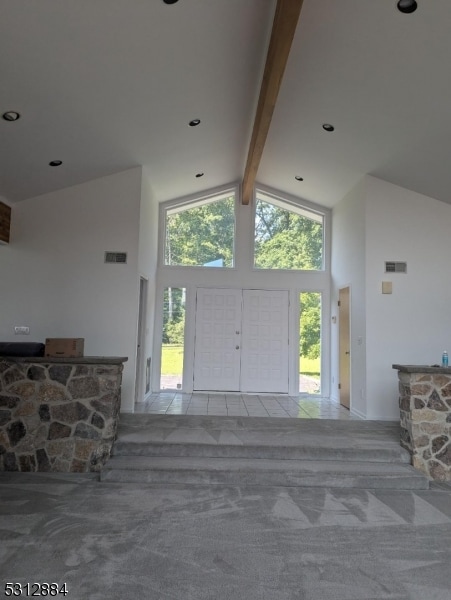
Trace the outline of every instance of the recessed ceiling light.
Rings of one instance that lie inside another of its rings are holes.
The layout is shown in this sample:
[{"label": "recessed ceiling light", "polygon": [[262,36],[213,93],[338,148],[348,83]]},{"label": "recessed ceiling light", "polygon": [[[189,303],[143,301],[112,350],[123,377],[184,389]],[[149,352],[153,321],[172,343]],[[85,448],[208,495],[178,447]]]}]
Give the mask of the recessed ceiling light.
[{"label": "recessed ceiling light", "polygon": [[163,0],[164,3],[169,5],[174,4],[179,1],[177,0]]},{"label": "recessed ceiling light", "polygon": [[6,111],[2,116],[3,119],[10,122],[16,121],[20,118],[20,114],[18,112],[14,111]]},{"label": "recessed ceiling light", "polygon": [[335,128],[332,124],[326,123],[325,122],[322,126],[325,131],[329,132],[333,132],[335,129]]},{"label": "recessed ceiling light", "polygon": [[305,179],[302,177],[297,175],[296,177],[295,175],[295,179],[298,181],[302,181]]},{"label": "recessed ceiling light", "polygon": [[194,127],[200,124],[201,122],[201,120],[199,119],[194,119],[190,121],[189,124],[190,127]]},{"label": "recessed ceiling light", "polygon": [[54,160],[49,162],[49,166],[56,167],[61,166],[63,164],[61,160]]},{"label": "recessed ceiling light", "polygon": [[204,175],[204,173],[202,172],[198,173],[194,176],[197,178],[203,177]]},{"label": "recessed ceiling light", "polygon": [[418,6],[416,0],[399,0],[397,4],[397,7],[400,12],[407,14],[413,13],[417,8]]}]

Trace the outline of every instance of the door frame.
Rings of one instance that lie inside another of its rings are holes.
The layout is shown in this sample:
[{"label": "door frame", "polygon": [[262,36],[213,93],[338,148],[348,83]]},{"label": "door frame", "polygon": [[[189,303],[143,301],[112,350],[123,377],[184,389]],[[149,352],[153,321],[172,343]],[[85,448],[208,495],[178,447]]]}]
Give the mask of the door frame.
[{"label": "door frame", "polygon": [[135,392],[134,403],[139,402],[143,400],[145,387],[145,375],[146,371],[144,363],[146,358],[145,355],[146,328],[148,287],[148,280],[144,277],[140,275],[139,282],[138,317],[137,329],[136,352]]},{"label": "door frame", "polygon": [[[350,410],[352,405],[351,383],[352,379],[351,374],[352,365],[351,346],[351,286],[347,285],[339,288],[338,292],[339,296],[338,313],[338,394],[339,404]],[[346,305],[342,305],[342,301],[347,301]]]},{"label": "door frame", "polygon": [[[215,281],[214,285],[206,286],[204,281],[196,281],[197,270],[191,274],[191,282],[187,277],[187,273],[183,272],[184,277],[164,277],[158,281],[155,292],[155,309],[151,387],[152,392],[160,392],[161,350],[161,345],[163,321],[163,296],[165,286],[182,287],[186,289],[184,355],[182,387],[182,392],[188,394],[193,393],[195,316],[197,288],[236,289],[243,289],[248,282],[246,289],[281,290],[288,291],[290,304],[288,313],[289,323],[289,388],[288,395],[299,396],[299,326],[300,292],[320,292],[322,296],[321,321],[321,396],[329,397],[330,391],[330,355],[331,335],[329,314],[330,310],[330,295],[328,290],[319,285],[314,281],[309,285],[298,284],[292,286],[288,280],[278,285],[266,285],[263,276],[258,282],[242,280],[245,285],[235,285],[231,279],[229,285]],[[264,273],[256,273],[255,275],[267,275]],[[234,279],[237,274],[232,274]]]}]

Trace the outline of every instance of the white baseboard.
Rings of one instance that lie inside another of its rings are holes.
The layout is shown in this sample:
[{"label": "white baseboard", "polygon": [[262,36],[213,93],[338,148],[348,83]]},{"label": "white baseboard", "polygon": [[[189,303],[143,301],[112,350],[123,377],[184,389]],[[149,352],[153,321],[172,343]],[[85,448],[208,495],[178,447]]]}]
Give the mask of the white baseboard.
[{"label": "white baseboard", "polygon": [[353,408],[351,408],[350,411],[351,414],[360,418],[360,419],[367,420],[367,415],[358,410]]}]

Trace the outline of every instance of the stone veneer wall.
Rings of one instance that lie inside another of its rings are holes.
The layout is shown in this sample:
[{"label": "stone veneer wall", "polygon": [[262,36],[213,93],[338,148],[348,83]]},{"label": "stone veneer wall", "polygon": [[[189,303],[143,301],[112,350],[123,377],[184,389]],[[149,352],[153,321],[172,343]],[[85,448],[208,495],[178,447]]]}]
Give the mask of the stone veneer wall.
[{"label": "stone veneer wall", "polygon": [[22,359],[0,359],[0,471],[45,471],[78,472],[99,471],[108,458],[116,435],[117,421],[120,405],[120,389],[124,359],[117,359],[117,364],[109,364],[109,358],[103,363],[91,364],[84,363],[72,364],[73,359],[67,359],[67,364],[59,359],[55,363],[50,359]]},{"label": "stone veneer wall", "polygon": [[401,432],[401,445],[411,452],[413,466],[435,480],[442,481],[451,481],[451,374],[439,373],[403,372],[399,370],[399,393]]}]

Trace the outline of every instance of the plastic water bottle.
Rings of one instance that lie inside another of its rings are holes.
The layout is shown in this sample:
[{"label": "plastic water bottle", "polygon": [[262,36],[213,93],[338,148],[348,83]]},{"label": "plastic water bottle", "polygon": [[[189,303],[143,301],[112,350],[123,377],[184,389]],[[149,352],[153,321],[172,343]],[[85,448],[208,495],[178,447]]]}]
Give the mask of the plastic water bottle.
[{"label": "plastic water bottle", "polygon": [[447,351],[443,351],[442,358],[442,367],[448,367],[448,353]]}]

